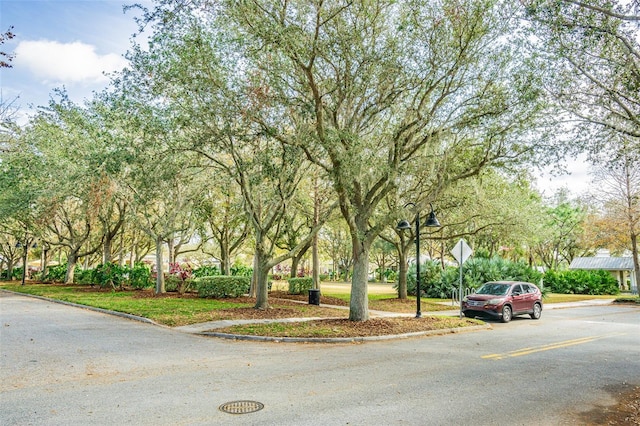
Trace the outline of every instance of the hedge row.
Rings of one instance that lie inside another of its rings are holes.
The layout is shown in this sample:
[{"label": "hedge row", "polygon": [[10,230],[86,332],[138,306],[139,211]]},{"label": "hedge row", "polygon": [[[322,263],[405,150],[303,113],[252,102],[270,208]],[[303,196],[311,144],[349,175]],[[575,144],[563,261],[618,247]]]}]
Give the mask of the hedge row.
[{"label": "hedge row", "polygon": [[[619,293],[618,281],[609,273],[601,270],[593,271],[578,270],[548,271],[544,274],[530,267],[525,262],[514,262],[499,258],[488,259],[482,258],[475,258],[467,261],[463,266],[463,288],[476,289],[482,284],[489,281],[508,280],[531,282],[538,286],[542,280],[544,292],[567,294],[613,295]],[[448,267],[443,270],[438,262],[427,261],[421,268],[421,284],[422,296],[438,298],[449,298],[453,292],[458,290],[460,277],[458,267]],[[407,277],[407,290],[410,295],[416,295],[415,265],[410,265]]]},{"label": "hedge row", "polygon": [[[126,265],[121,265],[113,263],[99,264],[95,269],[76,269],[74,275],[74,281],[79,284],[96,285],[103,287],[122,288],[126,286],[136,289],[143,289],[149,287],[153,284],[149,267],[145,264],[141,263],[136,263],[133,268]],[[50,268],[48,275],[54,281],[63,280],[66,273],[66,264]]]},{"label": "hedge row", "polygon": [[194,279],[194,284],[199,296],[203,298],[213,298],[238,297],[248,293],[250,289],[250,278],[242,276],[227,276],[217,275],[219,276],[199,277]]},{"label": "hedge row", "polygon": [[550,292],[565,294],[614,295],[619,294],[619,285],[617,281],[609,272],[602,270],[596,270],[592,271],[586,270],[566,270],[562,271],[549,271],[545,274],[544,279],[545,286]]},{"label": "hedge row", "polygon": [[[463,288],[476,289],[486,281],[509,280],[530,282],[538,284],[543,274],[533,269],[523,262],[515,262],[499,258],[488,259],[484,258],[472,258],[463,264]],[[453,292],[457,292],[460,280],[460,272],[458,267],[447,267],[443,270],[439,262],[435,261],[427,261],[421,267],[421,283],[422,297],[449,298]],[[407,290],[409,295],[416,295],[415,263],[409,269],[407,276]]]},{"label": "hedge row", "polygon": [[312,289],[313,281],[312,277],[298,277],[294,278],[288,278],[288,294],[308,294],[308,290]]}]

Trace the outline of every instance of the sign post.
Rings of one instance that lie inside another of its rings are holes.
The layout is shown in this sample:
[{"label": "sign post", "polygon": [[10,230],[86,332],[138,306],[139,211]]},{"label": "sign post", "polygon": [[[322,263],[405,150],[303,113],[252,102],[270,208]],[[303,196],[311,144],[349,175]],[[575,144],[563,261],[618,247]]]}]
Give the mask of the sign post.
[{"label": "sign post", "polygon": [[473,251],[469,246],[464,239],[460,239],[458,242],[450,252],[459,264],[459,290],[460,318],[464,317],[463,316],[462,310],[463,288],[463,271],[462,266],[465,261],[472,255]]}]

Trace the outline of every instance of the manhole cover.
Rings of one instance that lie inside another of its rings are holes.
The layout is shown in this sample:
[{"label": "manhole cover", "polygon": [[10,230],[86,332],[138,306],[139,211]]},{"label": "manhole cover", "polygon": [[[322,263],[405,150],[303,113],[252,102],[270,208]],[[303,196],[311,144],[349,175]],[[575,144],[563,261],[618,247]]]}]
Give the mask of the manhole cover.
[{"label": "manhole cover", "polygon": [[242,401],[234,401],[223,404],[218,408],[225,413],[234,414],[243,414],[256,412],[264,408],[264,404],[254,401],[240,400]]}]

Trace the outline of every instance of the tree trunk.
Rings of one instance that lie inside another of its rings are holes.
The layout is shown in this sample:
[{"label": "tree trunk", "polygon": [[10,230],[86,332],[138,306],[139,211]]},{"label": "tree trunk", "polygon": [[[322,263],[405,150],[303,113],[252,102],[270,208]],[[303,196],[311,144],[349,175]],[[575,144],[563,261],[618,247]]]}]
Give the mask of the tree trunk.
[{"label": "tree trunk", "polygon": [[257,309],[269,309],[268,298],[268,276],[269,268],[266,264],[266,255],[257,251],[254,266],[253,277],[255,278],[256,296],[256,303],[254,307]]},{"label": "tree trunk", "polygon": [[299,264],[299,262],[301,258],[296,256],[293,256],[291,260],[291,266],[290,277],[292,278],[296,278],[297,276],[297,272]]},{"label": "tree trunk", "polygon": [[632,233],[631,236],[632,255],[635,272],[635,282],[636,286],[635,291],[640,295],[640,258],[638,248],[637,234]]},{"label": "tree trunk", "polygon": [[43,248],[43,259],[42,264],[41,277],[42,281],[44,281],[47,274],[48,266],[48,254],[49,250],[45,248],[44,250]]},{"label": "tree trunk", "polygon": [[351,289],[350,307],[349,318],[352,321],[365,321],[369,319],[368,304],[368,269],[369,263],[368,254],[368,247],[353,237],[353,253],[354,257],[352,282]]},{"label": "tree trunk", "polygon": [[159,235],[156,239],[156,266],[157,274],[156,283],[156,287],[155,294],[161,294],[166,292],[165,285],[163,267],[163,239]]},{"label": "tree trunk", "polygon": [[404,300],[408,299],[407,288],[407,282],[408,264],[407,260],[406,251],[403,241],[401,241],[401,246],[398,252],[399,271],[398,276],[398,298]]},{"label": "tree trunk", "polygon": [[13,279],[13,273],[14,263],[12,258],[8,258],[7,261],[7,271],[8,277],[6,278],[10,281],[14,280]]},{"label": "tree trunk", "polygon": [[118,262],[119,266],[123,266],[124,264],[124,235],[124,227],[122,227],[120,233],[119,243],[118,250]]},{"label": "tree trunk", "polygon": [[253,262],[253,273],[252,273],[250,289],[249,296],[250,297],[256,298],[257,296],[257,289],[258,285],[257,284],[259,265],[257,250],[254,255]]},{"label": "tree trunk", "polygon": [[[320,265],[318,249],[318,232],[316,232],[313,237],[312,242],[312,288],[316,290],[320,290]],[[314,206],[313,227],[316,228],[319,222],[320,208],[320,197],[318,193],[318,183],[317,174],[314,177]]]},{"label": "tree trunk", "polygon": [[230,262],[228,257],[223,257],[225,258],[221,259],[221,271],[222,275],[230,275]]},{"label": "tree trunk", "polygon": [[228,237],[224,236],[220,241],[221,271],[222,275],[230,275],[230,253]]},{"label": "tree trunk", "polygon": [[75,267],[77,260],[77,250],[71,249],[69,254],[67,258],[67,269],[65,277],[65,284],[73,284],[74,277]]},{"label": "tree trunk", "polygon": [[318,239],[317,234],[313,237],[312,248],[312,288],[318,290],[320,289],[320,266],[318,248]]},{"label": "tree trunk", "polygon": [[132,234],[132,238],[130,250],[129,264],[130,268],[133,268],[137,260],[136,258],[137,246],[137,242],[135,230]]},{"label": "tree trunk", "polygon": [[[22,262],[23,266],[21,281],[21,285],[25,285],[26,278],[28,265],[27,266],[28,250],[29,245],[25,245],[23,252]],[[27,243],[30,244],[30,242]]]},{"label": "tree trunk", "polygon": [[111,262],[112,258],[112,239],[109,234],[108,232],[105,236],[103,247],[103,264],[106,264]]},{"label": "tree trunk", "polygon": [[174,244],[175,244],[173,236],[167,239],[168,249],[168,254],[169,256],[168,261],[169,265],[174,264],[175,262]]}]

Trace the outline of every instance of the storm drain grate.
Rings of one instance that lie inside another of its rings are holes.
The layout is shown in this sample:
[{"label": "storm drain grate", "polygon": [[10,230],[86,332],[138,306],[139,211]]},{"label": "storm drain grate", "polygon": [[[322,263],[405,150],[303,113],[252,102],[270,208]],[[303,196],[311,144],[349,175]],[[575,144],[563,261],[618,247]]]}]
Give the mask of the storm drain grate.
[{"label": "storm drain grate", "polygon": [[264,408],[264,404],[256,401],[241,400],[239,401],[234,401],[223,404],[218,409],[226,413],[233,414],[244,414],[251,413],[259,411]]}]

